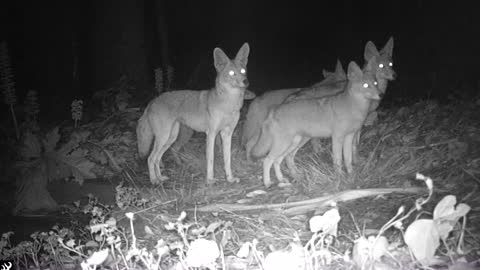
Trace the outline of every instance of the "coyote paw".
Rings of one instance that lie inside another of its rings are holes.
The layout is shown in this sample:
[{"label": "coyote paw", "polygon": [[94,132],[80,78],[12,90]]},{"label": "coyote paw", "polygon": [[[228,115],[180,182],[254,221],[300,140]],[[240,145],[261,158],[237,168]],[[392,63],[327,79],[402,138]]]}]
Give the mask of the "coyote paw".
[{"label": "coyote paw", "polygon": [[169,179],[169,177],[167,176],[159,175],[161,176],[151,179],[150,180],[153,185],[156,185],[161,183]]},{"label": "coyote paw", "polygon": [[292,184],[289,182],[280,182],[278,185],[278,187],[282,188],[291,186]]},{"label": "coyote paw", "polygon": [[211,178],[207,178],[206,181],[207,185],[211,185],[216,183],[216,182],[219,180],[213,177]]},{"label": "coyote paw", "polygon": [[294,179],[299,179],[303,176],[302,175],[298,169],[294,169],[289,171],[290,176]]},{"label": "coyote paw", "polygon": [[270,188],[272,185],[272,183],[270,182],[264,182],[264,185],[266,189]]},{"label": "coyote paw", "polygon": [[227,181],[230,183],[239,183],[240,181],[241,180],[237,177],[229,177],[231,178],[227,178]]}]

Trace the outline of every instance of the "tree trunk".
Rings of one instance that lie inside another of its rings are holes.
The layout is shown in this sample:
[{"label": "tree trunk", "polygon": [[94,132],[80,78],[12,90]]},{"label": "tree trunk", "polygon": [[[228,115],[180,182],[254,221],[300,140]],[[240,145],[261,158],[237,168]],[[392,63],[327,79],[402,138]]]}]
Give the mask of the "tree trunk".
[{"label": "tree trunk", "polygon": [[166,20],[165,11],[165,4],[163,0],[155,0],[154,2],[156,18],[156,28],[155,28],[160,45],[161,57],[160,61],[162,69],[166,70],[167,66],[171,64],[169,57],[169,48],[168,29],[168,25]]}]

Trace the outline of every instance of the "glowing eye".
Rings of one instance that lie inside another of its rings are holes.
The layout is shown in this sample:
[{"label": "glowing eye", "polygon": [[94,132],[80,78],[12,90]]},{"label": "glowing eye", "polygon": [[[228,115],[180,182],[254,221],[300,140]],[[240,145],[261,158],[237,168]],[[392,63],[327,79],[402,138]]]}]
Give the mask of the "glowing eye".
[{"label": "glowing eye", "polygon": [[376,81],[374,81],[374,85],[377,86],[378,84],[378,82]]},{"label": "glowing eye", "polygon": [[244,74],[246,73],[246,70],[242,68],[240,71],[243,75]]},{"label": "glowing eye", "polygon": [[229,73],[230,76],[234,76],[235,74],[236,73],[232,70],[230,70]]},{"label": "glowing eye", "polygon": [[364,88],[368,88],[369,84],[368,86],[368,83],[364,83],[363,86]]},{"label": "glowing eye", "polygon": [[385,66],[383,64],[379,64],[379,67],[382,68]]},{"label": "glowing eye", "polygon": [[389,62],[389,66],[392,67],[393,65],[393,63],[391,62]]}]

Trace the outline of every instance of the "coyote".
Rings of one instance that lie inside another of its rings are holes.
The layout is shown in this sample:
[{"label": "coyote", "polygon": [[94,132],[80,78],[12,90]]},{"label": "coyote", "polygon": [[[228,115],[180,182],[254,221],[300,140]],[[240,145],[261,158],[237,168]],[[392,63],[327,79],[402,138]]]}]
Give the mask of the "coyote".
[{"label": "coyote", "polygon": [[[382,50],[378,51],[376,47],[372,41],[368,41],[365,47],[364,56],[365,61],[368,62],[372,57],[376,57],[376,62],[374,68],[373,66],[373,71],[376,77],[378,84],[378,89],[382,95],[385,94],[388,85],[388,81],[395,80],[396,78],[396,73],[393,69],[393,63],[392,59],[394,42],[393,37],[390,37]],[[372,102],[370,108],[370,112],[376,110],[379,105],[380,101],[378,100]]]},{"label": "coyote", "polygon": [[[187,126],[183,124],[181,124],[179,129],[179,133],[178,134],[177,139],[172,145],[170,148],[171,152],[170,152],[173,158],[174,162],[178,165],[182,163],[180,158],[179,153],[182,148],[190,139],[193,135],[194,134],[194,130]],[[256,94],[251,91],[247,89],[245,89],[244,101],[245,100],[250,100],[255,98]],[[216,147],[220,146],[219,137],[217,137],[215,143]],[[163,166],[162,162],[160,166]]]},{"label": "coyote", "polygon": [[[298,99],[303,99],[328,96],[343,90],[346,84],[345,74],[338,59],[335,74],[336,79],[329,79],[326,84],[322,82],[307,88],[299,89],[288,94],[276,91],[270,91],[255,99],[250,106],[244,126],[242,141],[246,148],[247,161],[250,160],[250,153],[252,148],[258,140],[261,126],[268,113],[268,110],[274,106],[282,103]],[[379,90],[382,95],[385,93],[387,86],[389,80],[394,80],[396,76],[393,66],[392,58],[393,46],[393,37],[390,38],[383,49],[379,52],[373,42],[368,41],[365,47],[364,54],[364,58],[367,64],[373,58],[375,62],[371,66],[371,72],[374,73],[379,85],[378,86]],[[358,147],[360,135],[360,131],[355,135],[354,144],[352,149],[354,163],[357,163],[358,155]],[[373,112],[379,106],[379,99],[371,102],[370,112]],[[293,164],[292,160],[297,151],[293,151],[291,155],[287,157],[287,164]],[[308,140],[308,139],[299,146],[303,146]],[[330,74],[324,71],[324,75]],[[274,95],[279,97],[273,98]]]},{"label": "coyote", "polygon": [[[371,65],[365,65],[364,70],[368,71],[374,75],[378,84],[377,86],[381,99],[384,95],[389,81],[396,79],[396,74],[393,68],[392,56],[393,46],[393,37],[391,37],[386,44],[383,49],[379,52],[373,42],[369,41],[366,44],[364,52],[364,58],[367,64],[371,60],[373,61]],[[337,81],[336,83],[323,86],[314,90],[306,89],[293,94],[286,98],[285,102],[295,100],[319,97],[321,92],[330,92],[333,90],[324,90],[321,88],[330,87],[345,87],[346,81]],[[300,142],[297,148],[289,153],[286,157],[286,163],[291,175],[295,177],[298,176],[298,170],[294,162],[295,155],[300,148],[310,140],[310,138],[304,138],[302,142]],[[361,130],[361,128],[355,133],[352,148],[352,160],[354,164],[358,163],[358,148]],[[369,118],[373,118],[374,112],[378,107],[380,100],[371,100],[369,109],[369,113],[365,122],[369,121]],[[320,138],[313,138],[313,147],[318,148]]]},{"label": "coyote", "polygon": [[[396,73],[393,68],[393,63],[392,59],[394,42],[393,37],[390,37],[383,49],[379,52],[376,47],[372,41],[368,41],[365,47],[364,58],[367,63],[369,59],[375,58],[376,62],[373,67],[372,71],[375,75],[378,85],[377,87],[380,93],[381,98],[385,95],[388,84],[388,82],[396,79]],[[354,137],[354,141],[352,150],[353,152],[353,162],[357,164],[358,158],[358,148],[360,137],[361,130],[358,130]],[[374,100],[370,103],[369,114],[367,118],[368,123],[373,120],[368,120],[377,116],[374,112],[378,107],[380,103],[380,100]]]},{"label": "coyote", "polygon": [[[393,37],[390,37],[383,49],[379,52],[372,41],[367,41],[364,52],[364,57],[366,64],[370,59],[374,59],[371,72],[375,75],[378,85],[377,87],[380,93],[380,97],[383,97],[387,88],[388,82],[396,79],[396,73],[393,69],[392,54],[393,56]],[[305,89],[289,96],[285,101],[290,101],[296,99],[303,99],[321,96],[318,94],[324,91],[331,92],[331,90],[322,90],[318,89],[314,90]],[[354,143],[352,148],[353,154],[353,163],[358,163],[358,148],[361,130],[358,130],[354,137]],[[374,112],[379,106],[380,100],[372,100],[370,106],[366,122],[372,122],[376,115]],[[300,148],[307,142],[303,142],[300,146],[287,157],[287,164],[292,164],[295,155],[299,148]],[[335,85],[331,85],[329,86],[337,87],[343,84],[346,84],[346,81],[337,81]],[[318,142],[313,144],[318,146]]]},{"label": "coyote", "polygon": [[324,69],[323,68],[322,72],[324,79],[324,80],[318,83],[313,85],[312,87],[326,85],[326,84],[335,83],[341,81],[346,81],[347,77],[344,70],[340,60],[338,58],[337,60],[334,73],[326,70]]},{"label": "coyote", "polygon": [[256,158],[267,155],[263,162],[263,181],[266,188],[271,187],[270,170],[273,165],[280,186],[289,184],[288,180],[283,177],[280,167],[283,160],[290,152],[295,150],[306,139],[317,137],[325,138],[332,137],[333,162],[337,170],[341,170],[342,164],[342,154],[348,173],[352,172],[352,146],[354,134],[361,128],[370,108],[371,101],[380,99],[374,74],[370,72],[376,59],[371,58],[363,72],[354,61],[350,62],[347,73],[348,81],[344,88],[335,95],[319,98],[293,100],[272,108],[263,124],[258,141],[252,150],[252,156]]},{"label": "coyote", "polygon": [[[246,120],[243,126],[241,141],[241,144],[245,146],[246,150],[246,158],[250,163],[251,157],[250,153],[252,148],[258,140],[260,134],[260,130],[263,122],[266,118],[270,109],[274,106],[283,103],[288,96],[300,92],[304,88],[291,88],[289,89],[285,89],[269,91],[258,97],[253,100],[248,109]],[[329,72],[323,70],[324,80],[308,88],[313,90],[318,87],[325,85],[329,85],[338,81],[343,81],[347,78],[339,60],[337,60],[335,72]],[[335,94],[339,87],[335,88],[331,88],[320,95]]]},{"label": "coyote", "polygon": [[337,59],[335,70],[334,72],[331,72],[324,69],[323,68],[322,73],[325,79],[330,78],[334,79],[334,81],[339,81],[348,79],[346,77],[346,76],[345,72],[339,59]]},{"label": "coyote", "polygon": [[140,156],[144,157],[148,154],[152,141],[154,141],[153,149],[148,158],[148,164],[150,181],[154,184],[167,180],[167,176],[161,174],[160,165],[161,159],[164,153],[176,139],[179,131],[180,124],[185,125],[196,131],[205,132],[207,136],[206,148],[207,170],[206,180],[209,185],[216,181],[213,174],[214,158],[214,147],[216,135],[220,133],[223,146],[224,166],[227,182],[238,182],[239,178],[233,177],[231,169],[231,137],[239,119],[240,112],[243,102],[246,88],[249,84],[246,69],[250,47],[246,43],[240,48],[234,60],[230,60],[220,48],[215,48],[213,52],[215,66],[217,73],[214,89],[200,91],[186,90],[165,92],[150,102],[138,122],[137,131],[138,148]]}]

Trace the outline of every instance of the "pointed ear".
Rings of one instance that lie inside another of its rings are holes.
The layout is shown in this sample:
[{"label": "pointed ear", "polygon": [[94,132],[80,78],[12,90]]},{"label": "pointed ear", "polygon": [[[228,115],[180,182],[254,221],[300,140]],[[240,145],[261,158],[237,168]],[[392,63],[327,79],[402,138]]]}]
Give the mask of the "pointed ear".
[{"label": "pointed ear", "polygon": [[244,67],[248,66],[247,65],[250,48],[249,49],[249,45],[246,41],[239,50],[235,58],[235,59],[237,62],[238,63]]},{"label": "pointed ear", "polygon": [[389,57],[391,57],[393,56],[393,52],[394,42],[393,37],[394,36],[390,37],[383,49],[380,52],[380,54],[385,54]]},{"label": "pointed ear", "polygon": [[336,73],[337,77],[340,77],[344,78],[346,77],[345,75],[345,71],[344,71],[341,63],[339,59],[337,59],[336,67],[335,70],[335,75]]},{"label": "pointed ear", "polygon": [[214,65],[217,71],[219,71],[223,70],[230,60],[227,55],[223,52],[223,50],[217,47],[218,48],[215,48],[213,53],[214,55]]},{"label": "pointed ear", "polygon": [[368,61],[366,67],[365,65],[365,70],[368,71],[372,71],[376,69],[376,57],[378,56],[375,56],[371,58]]},{"label": "pointed ear", "polygon": [[353,61],[352,60],[349,64],[348,69],[348,80],[351,81],[358,81],[362,79],[363,73],[359,66]]},{"label": "pointed ear", "polygon": [[375,56],[379,55],[379,53],[376,47],[372,41],[368,41],[365,47],[364,55],[364,59],[365,61],[369,61],[373,56]]},{"label": "pointed ear", "polygon": [[324,78],[325,78],[329,77],[333,75],[333,73],[328,71],[324,69],[322,69],[322,73]]}]

